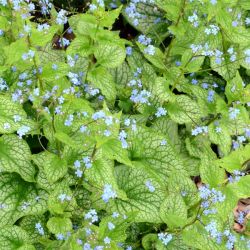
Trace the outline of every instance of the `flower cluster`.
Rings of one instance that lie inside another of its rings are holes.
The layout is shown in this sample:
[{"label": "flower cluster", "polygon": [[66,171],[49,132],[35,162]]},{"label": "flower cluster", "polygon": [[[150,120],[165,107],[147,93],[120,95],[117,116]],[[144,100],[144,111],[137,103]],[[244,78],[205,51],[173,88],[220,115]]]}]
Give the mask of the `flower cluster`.
[{"label": "flower cluster", "polygon": [[107,203],[111,198],[114,199],[117,197],[117,193],[113,190],[112,185],[108,184],[105,184],[104,186],[103,195],[102,193],[102,198],[105,203]]},{"label": "flower cluster", "polygon": [[38,232],[40,235],[44,235],[44,233],[45,235],[44,230],[40,222],[35,224],[35,228]]},{"label": "flower cluster", "polygon": [[195,136],[199,134],[206,133],[204,134],[208,133],[208,127],[206,126],[197,126],[194,130],[193,128],[191,134]]},{"label": "flower cluster", "polygon": [[158,236],[159,239],[166,247],[169,243],[173,238],[172,234],[164,233],[159,233]]},{"label": "flower cluster", "polygon": [[98,221],[98,217],[97,213],[95,209],[91,209],[90,211],[89,209],[89,212],[85,214],[84,219],[92,221],[90,222],[92,223],[97,222]]},{"label": "flower cluster", "polygon": [[138,42],[146,46],[147,46],[144,50],[145,53],[149,55],[154,55],[155,53],[155,48],[152,44],[151,46],[152,39],[148,37],[147,37],[144,35],[140,35],[138,38]]},{"label": "flower cluster", "polygon": [[138,12],[137,7],[138,4],[140,3],[153,4],[154,2],[154,0],[131,0],[128,6],[126,7],[125,11],[129,18],[133,20],[133,24],[134,26],[138,26],[140,22],[140,19],[144,19],[148,17],[147,16],[142,14]]},{"label": "flower cluster", "polygon": [[211,235],[211,237],[215,239],[218,244],[222,244],[223,240],[224,237],[226,241],[225,248],[226,246],[226,249],[230,250],[234,249],[234,244],[236,241],[236,237],[227,229],[222,232],[218,230],[218,226],[216,221],[212,220],[209,224],[205,226],[205,230]]},{"label": "flower cluster", "polygon": [[218,203],[222,203],[225,199],[226,197],[222,192],[217,190],[214,188],[210,189],[209,185],[201,185],[203,186],[199,187],[199,193],[200,197],[202,200],[201,207],[205,209],[204,210],[203,213],[206,215],[210,214],[214,214],[217,212],[216,209],[213,208],[209,209],[211,205]]},{"label": "flower cluster", "polygon": [[232,176],[231,174],[228,178],[228,181],[231,183],[239,181],[241,178],[241,177],[245,176],[245,173],[238,170],[234,170],[232,174]]}]

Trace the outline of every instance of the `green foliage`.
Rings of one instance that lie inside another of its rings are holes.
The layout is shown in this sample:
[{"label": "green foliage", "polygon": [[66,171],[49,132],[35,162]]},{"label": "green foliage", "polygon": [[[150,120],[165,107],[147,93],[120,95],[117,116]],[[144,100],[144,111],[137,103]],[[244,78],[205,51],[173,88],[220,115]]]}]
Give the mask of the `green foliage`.
[{"label": "green foliage", "polygon": [[0,235],[0,249],[39,250],[59,249],[64,250],[98,249],[195,250],[250,249],[249,207],[250,187],[250,39],[250,1],[209,0],[197,1],[173,0],[138,0],[122,1],[118,0],[68,1],[0,1]]}]

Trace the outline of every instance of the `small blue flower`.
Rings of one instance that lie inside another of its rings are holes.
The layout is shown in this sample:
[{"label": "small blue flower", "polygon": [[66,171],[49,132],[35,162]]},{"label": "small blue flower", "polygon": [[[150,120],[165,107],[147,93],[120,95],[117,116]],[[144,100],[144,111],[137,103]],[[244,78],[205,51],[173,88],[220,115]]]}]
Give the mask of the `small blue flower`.
[{"label": "small blue flower", "polygon": [[167,110],[165,108],[161,107],[160,106],[157,110],[156,114],[155,112],[156,117],[166,116],[165,115],[167,114]]},{"label": "small blue flower", "polygon": [[97,213],[95,209],[91,209],[90,211],[89,209],[89,212],[85,214],[84,218],[87,220],[91,220],[91,223],[97,222],[98,220],[98,218]]},{"label": "small blue flower", "polygon": [[229,110],[229,117],[231,120],[235,120],[236,118],[240,112],[240,110],[239,109],[230,107]]},{"label": "small blue flower", "polygon": [[171,241],[173,237],[172,234],[164,233],[159,233],[158,236],[159,239],[166,247],[170,241]]},{"label": "small blue flower", "polygon": [[117,212],[113,212],[112,217],[114,218],[118,218],[119,217],[119,213]]},{"label": "small blue flower", "polygon": [[242,211],[240,211],[237,218],[237,222],[242,225],[243,225],[245,220],[245,216],[246,214]]},{"label": "small blue flower", "polygon": [[103,192],[102,197],[103,200],[106,204],[111,198],[113,199],[117,197],[117,195],[115,191],[113,190],[112,185],[108,184],[106,184],[105,183]]},{"label": "small blue flower", "polygon": [[220,233],[217,228],[217,223],[215,221],[211,221],[208,225],[205,226],[205,230],[209,233],[210,233],[211,237],[216,238],[219,234],[220,236]]},{"label": "small blue flower", "polygon": [[148,189],[150,192],[154,192],[155,190],[155,188],[152,184],[151,180],[147,180],[145,184]]},{"label": "small blue flower", "polygon": [[79,178],[81,178],[83,174],[83,173],[84,172],[79,169],[78,168],[75,172],[76,176]]},{"label": "small blue flower", "polygon": [[108,228],[109,230],[113,230],[115,227],[115,226],[112,222],[108,222]]},{"label": "small blue flower", "polygon": [[61,9],[57,14],[56,21],[56,23],[60,25],[62,24],[66,24],[67,22],[67,15],[66,17],[67,12],[65,10]]},{"label": "small blue flower", "polygon": [[152,55],[156,54],[155,53],[155,47],[152,45],[148,45],[144,50],[145,54]]},{"label": "small blue flower", "polygon": [[105,245],[106,244],[110,244],[111,243],[111,239],[109,237],[105,237],[104,240]]},{"label": "small blue flower", "polygon": [[32,129],[28,126],[24,125],[20,127],[17,131],[18,136],[21,138],[23,138],[21,137],[25,135]]},{"label": "small blue flower", "polygon": [[208,93],[208,97],[207,98],[208,102],[213,102],[214,101],[214,97],[215,91],[213,90],[209,90]]},{"label": "small blue flower", "polygon": [[93,166],[92,165],[91,158],[87,156],[83,158],[83,162],[84,162],[86,168],[89,169]]},{"label": "small blue flower", "polygon": [[132,47],[128,46],[127,48],[126,46],[126,53],[128,56],[132,55],[133,50]]},{"label": "small blue flower", "polygon": [[65,238],[63,234],[61,233],[60,233],[56,235],[56,238],[59,240],[64,240]]},{"label": "small blue flower", "polygon": [[35,228],[38,232],[40,235],[44,235],[44,230],[40,222],[35,224]]}]

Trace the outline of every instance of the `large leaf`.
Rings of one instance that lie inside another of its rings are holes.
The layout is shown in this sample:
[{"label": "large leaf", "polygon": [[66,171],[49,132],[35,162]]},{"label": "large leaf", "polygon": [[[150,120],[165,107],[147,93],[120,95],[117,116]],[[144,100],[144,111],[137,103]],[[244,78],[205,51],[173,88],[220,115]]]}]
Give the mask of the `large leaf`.
[{"label": "large leaf", "polygon": [[34,250],[35,248],[28,244],[30,241],[30,239],[26,231],[17,226],[6,226],[8,227],[1,228],[0,231],[0,249],[8,250],[21,249],[26,250],[24,249],[30,250]]},{"label": "large leaf", "polygon": [[71,231],[72,227],[72,224],[70,219],[68,218],[56,217],[51,217],[47,223],[47,226],[50,232],[55,233],[53,234],[57,234],[61,233],[64,234]]},{"label": "large leaf", "polygon": [[132,166],[132,164],[128,156],[128,153],[126,149],[123,149],[120,141],[115,139],[111,139],[109,140],[101,146],[102,149],[104,154],[107,158],[111,159],[116,160],[121,163]]},{"label": "large leaf", "polygon": [[155,4],[148,1],[142,2],[144,1],[137,1],[139,2],[134,2],[130,4],[134,4],[136,8],[136,13],[137,15],[136,18],[133,14],[133,12],[129,11],[131,9],[130,5],[127,5],[124,9],[123,14],[124,16],[131,25],[136,29],[145,34],[149,35],[153,38],[159,42],[163,41],[164,39],[168,34],[167,27],[168,27],[168,23],[164,16],[164,12],[157,8],[156,8]]},{"label": "large leaf", "polygon": [[[117,211],[122,214],[129,212],[138,212],[135,219],[136,222],[151,222],[153,223],[162,222],[159,215],[160,205],[164,198],[164,193],[160,186],[157,182],[157,180],[152,178],[144,169],[139,167],[135,168],[124,166],[116,167],[117,182],[120,188],[126,192],[128,199],[126,200],[116,199],[112,205],[112,211]],[[150,191],[146,185],[146,180],[150,180],[155,189],[155,192]]]},{"label": "large leaf", "polygon": [[176,96],[175,102],[171,102],[167,105],[167,109],[172,120],[180,124],[194,122],[199,122],[200,118],[204,116],[204,114],[201,110],[197,103],[189,97],[185,95],[178,95],[180,96]]},{"label": "large leaf", "polygon": [[[105,153],[103,152],[98,155],[91,168],[86,170],[84,175],[88,178],[89,182],[96,186],[99,189],[103,190],[104,185],[106,184],[110,184],[116,192],[119,198],[126,199],[126,194],[121,190],[120,189],[117,183],[115,176],[114,162],[112,160],[108,160],[108,159]],[[102,195],[100,194],[96,194],[100,196]]]},{"label": "large leaf", "polygon": [[67,168],[68,169],[66,160],[60,158],[55,154],[47,152],[44,152],[33,156],[32,158],[34,161],[44,172],[48,180],[51,184],[55,182],[59,179],[63,177],[67,172]]},{"label": "large leaf", "polygon": [[195,247],[195,249],[204,250],[220,250],[221,248],[218,244],[209,237],[208,237],[207,233],[203,227],[196,223],[194,226],[190,227],[189,227],[182,232],[183,239],[186,244],[191,247]]},{"label": "large leaf", "polygon": [[248,162],[250,153],[250,145],[248,145],[244,147],[239,149],[239,150],[231,152],[229,155],[221,159],[216,161],[216,163],[217,165],[222,167],[228,171],[231,172],[233,172],[233,170],[241,170],[242,167],[246,167],[244,165]]},{"label": "large leaf", "polygon": [[30,182],[34,181],[35,169],[35,168],[31,163],[31,154],[30,149],[27,143],[23,140],[19,138],[15,135],[3,135],[0,139],[0,168],[2,171],[11,172],[15,172],[21,175],[23,179]]},{"label": "large leaf", "polygon": [[105,97],[110,101],[114,101],[116,96],[116,92],[115,85],[112,75],[104,68],[102,67],[98,67],[88,73],[88,80],[96,87],[100,89]]},{"label": "large leaf", "polygon": [[[27,119],[27,115],[23,109],[21,104],[12,101],[10,97],[8,96],[0,95],[0,132],[1,134],[8,133],[12,133],[16,131],[23,125],[30,126],[32,130],[34,126],[34,125],[32,121]],[[15,116],[18,116],[18,121],[15,122]]]},{"label": "large leaf", "polygon": [[27,215],[43,213],[46,211],[46,201],[47,195],[42,189],[37,189],[35,185],[24,181],[16,174],[2,174],[0,177],[0,203],[3,208],[0,211],[0,225],[9,225],[16,222],[20,217]]},{"label": "large leaf", "polygon": [[139,161],[148,166],[148,172],[154,172],[162,182],[166,184],[166,177],[170,175],[173,170],[178,170],[182,173],[186,172],[182,162],[168,139],[164,136],[155,132],[154,130],[148,128],[138,127],[136,131],[132,131],[130,136],[128,138],[131,144],[130,151],[131,159],[135,161]]}]

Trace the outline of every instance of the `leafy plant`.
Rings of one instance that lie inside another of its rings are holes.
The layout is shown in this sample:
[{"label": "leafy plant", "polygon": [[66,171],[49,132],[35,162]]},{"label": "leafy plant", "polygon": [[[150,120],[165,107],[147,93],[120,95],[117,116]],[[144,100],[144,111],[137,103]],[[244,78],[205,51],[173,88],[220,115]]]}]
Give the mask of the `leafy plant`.
[{"label": "leafy plant", "polygon": [[250,97],[250,1],[206,0],[193,1],[181,0],[141,0],[121,1],[117,0],[69,1],[46,1],[0,0],[0,216],[0,249],[60,249],[65,250],[114,249],[174,249],[199,249],[203,250],[220,249],[249,249],[250,187],[249,169],[250,155],[250,121],[249,117]]}]

